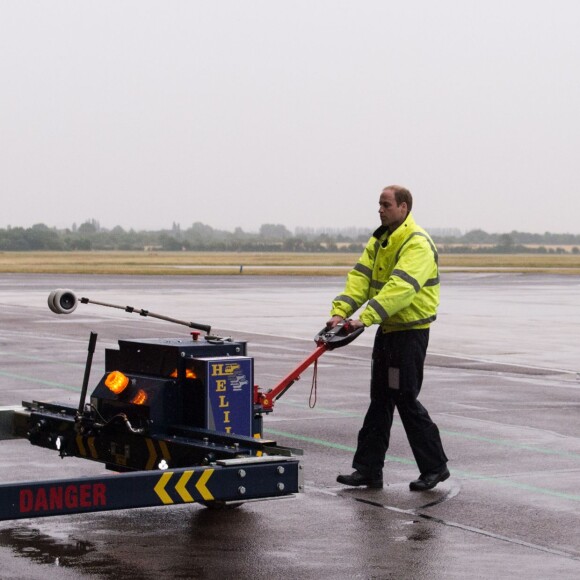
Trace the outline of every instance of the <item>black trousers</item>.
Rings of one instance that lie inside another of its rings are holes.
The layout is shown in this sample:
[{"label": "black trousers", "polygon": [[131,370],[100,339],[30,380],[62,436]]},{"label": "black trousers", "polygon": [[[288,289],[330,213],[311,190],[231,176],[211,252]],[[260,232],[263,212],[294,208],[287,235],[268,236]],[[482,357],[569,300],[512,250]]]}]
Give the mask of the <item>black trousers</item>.
[{"label": "black trousers", "polygon": [[438,429],[425,408],[418,400],[423,378],[423,370],[429,338],[429,329],[413,330],[385,333],[379,328],[375,338],[372,360],[371,381],[371,402],[358,437],[358,445],[353,461],[353,467],[361,473],[373,477],[381,477],[385,456],[389,446],[391,426],[395,407],[397,408],[420,473],[424,473],[443,468],[447,462]]}]

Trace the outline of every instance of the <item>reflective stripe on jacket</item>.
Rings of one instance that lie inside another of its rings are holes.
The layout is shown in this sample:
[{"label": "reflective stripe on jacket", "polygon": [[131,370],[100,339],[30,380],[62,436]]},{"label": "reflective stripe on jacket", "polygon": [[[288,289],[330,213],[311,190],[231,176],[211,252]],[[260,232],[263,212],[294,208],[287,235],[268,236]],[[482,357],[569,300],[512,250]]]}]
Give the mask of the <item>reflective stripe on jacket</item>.
[{"label": "reflective stripe on jacket", "polygon": [[427,233],[416,224],[410,213],[404,222],[390,235],[385,225],[378,228],[370,239],[358,262],[348,275],[343,293],[335,298],[332,304],[331,316],[338,315],[348,319],[362,306],[367,303],[359,318],[365,325],[380,324],[385,331],[426,328],[435,320],[439,301],[439,292],[438,255],[435,245]]}]

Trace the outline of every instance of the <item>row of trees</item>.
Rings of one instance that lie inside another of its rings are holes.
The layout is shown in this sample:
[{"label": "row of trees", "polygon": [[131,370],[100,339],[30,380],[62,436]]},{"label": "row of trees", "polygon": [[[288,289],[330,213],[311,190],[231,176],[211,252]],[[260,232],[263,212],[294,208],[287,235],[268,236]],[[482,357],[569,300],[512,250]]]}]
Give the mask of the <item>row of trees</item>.
[{"label": "row of trees", "polygon": [[[152,231],[125,230],[120,225],[109,230],[101,227],[97,221],[89,220],[77,227],[62,229],[51,228],[41,223],[28,228],[19,227],[0,229],[0,251],[50,251],[96,250],[223,251],[358,252],[363,248],[369,237],[370,229],[328,230],[297,230],[293,235],[285,226],[278,224],[263,224],[258,233],[249,233],[237,228],[232,232],[215,229],[198,221],[185,230],[174,223],[171,229]],[[535,252],[579,253],[580,249],[580,235],[566,234],[534,234],[514,231],[506,234],[490,234],[482,230],[473,230],[464,234],[454,230],[432,230],[431,233],[441,252],[453,252],[457,253],[482,252],[514,253]]]}]

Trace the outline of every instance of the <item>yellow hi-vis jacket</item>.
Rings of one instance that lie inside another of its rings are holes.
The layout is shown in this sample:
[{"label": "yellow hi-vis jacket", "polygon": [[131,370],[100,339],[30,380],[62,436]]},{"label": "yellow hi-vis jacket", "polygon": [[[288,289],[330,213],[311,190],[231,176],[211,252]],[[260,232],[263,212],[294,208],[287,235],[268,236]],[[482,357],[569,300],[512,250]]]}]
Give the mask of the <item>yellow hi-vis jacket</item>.
[{"label": "yellow hi-vis jacket", "polygon": [[365,326],[379,323],[385,332],[412,329],[428,328],[435,319],[439,302],[439,292],[438,255],[435,245],[427,233],[416,224],[410,213],[404,222],[391,235],[385,225],[378,228],[370,239],[358,262],[348,275],[343,293],[336,297],[332,304],[331,316],[338,315],[348,318],[368,301],[367,305],[359,317]]}]

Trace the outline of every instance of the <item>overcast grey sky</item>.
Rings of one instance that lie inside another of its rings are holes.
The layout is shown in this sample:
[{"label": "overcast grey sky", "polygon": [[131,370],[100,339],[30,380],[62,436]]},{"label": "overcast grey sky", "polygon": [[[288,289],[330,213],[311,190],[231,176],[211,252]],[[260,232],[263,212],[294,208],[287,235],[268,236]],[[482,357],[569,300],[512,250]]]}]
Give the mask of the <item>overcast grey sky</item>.
[{"label": "overcast grey sky", "polygon": [[184,228],[199,220],[218,229],[256,231],[262,223],[282,223],[292,230],[296,227],[376,227],[378,199],[382,187],[395,182],[409,187],[415,198],[414,216],[425,227],[455,227],[466,230],[580,233],[580,32],[580,2],[573,0],[444,0],[434,1],[248,0],[183,1],[124,0],[0,0],[0,185],[2,196],[0,227],[45,224],[64,228],[94,218],[104,227],[159,229],[178,223]]}]

